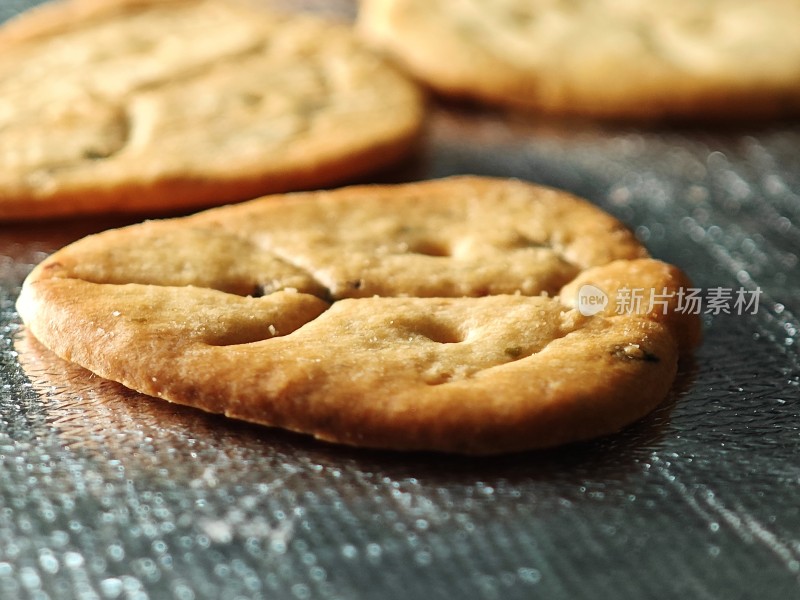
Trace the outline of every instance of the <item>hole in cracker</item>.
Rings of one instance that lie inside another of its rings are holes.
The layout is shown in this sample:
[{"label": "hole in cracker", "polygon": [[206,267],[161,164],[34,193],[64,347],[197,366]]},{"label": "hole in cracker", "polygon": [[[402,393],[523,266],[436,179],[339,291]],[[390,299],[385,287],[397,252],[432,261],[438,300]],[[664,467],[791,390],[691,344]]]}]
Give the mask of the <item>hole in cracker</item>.
[{"label": "hole in cracker", "polygon": [[517,360],[523,358],[524,350],[521,346],[511,346],[504,349],[504,355],[513,360]]},{"label": "hole in cracker", "polygon": [[510,247],[513,248],[522,250],[527,249],[542,249],[553,250],[552,246],[548,242],[536,240],[524,235],[519,234],[518,237]]},{"label": "hole in cracker", "polygon": [[425,383],[432,386],[445,384],[453,380],[454,377],[452,373],[446,372],[438,372],[425,374],[423,376]]},{"label": "hole in cracker", "polygon": [[437,257],[447,257],[451,256],[451,250],[448,245],[441,242],[430,240],[416,242],[409,246],[409,253],[417,254],[426,256]]},{"label": "hole in cracker", "polygon": [[208,345],[221,347],[248,344],[282,336],[286,333],[281,331],[273,324],[272,323],[260,324],[252,329],[246,328],[237,328],[218,334],[204,341]]},{"label": "hole in cracker", "polygon": [[450,344],[463,342],[466,336],[460,329],[456,328],[449,324],[429,320],[418,324],[414,328],[414,333],[437,343],[444,344]]},{"label": "hole in cracker", "polygon": [[112,153],[109,149],[104,149],[88,148],[83,150],[82,157],[88,160],[99,160],[104,159],[110,157]]},{"label": "hole in cracker", "polygon": [[239,95],[239,99],[242,104],[248,106],[255,106],[263,101],[263,95],[259,93],[253,92],[245,92]]}]

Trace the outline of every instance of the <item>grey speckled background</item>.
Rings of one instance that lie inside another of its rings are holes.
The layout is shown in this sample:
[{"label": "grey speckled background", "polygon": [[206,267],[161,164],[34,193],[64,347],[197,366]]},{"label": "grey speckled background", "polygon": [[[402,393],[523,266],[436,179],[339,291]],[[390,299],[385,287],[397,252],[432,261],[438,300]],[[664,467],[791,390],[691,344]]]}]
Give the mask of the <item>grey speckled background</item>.
[{"label": "grey speckled background", "polygon": [[[379,175],[384,182],[466,173],[521,177],[581,194],[628,223],[656,256],[684,267],[699,287],[762,289],[758,314],[704,315],[705,341],[692,362],[684,365],[671,397],[654,414],[616,436],[559,450],[480,460],[351,450],[315,443],[303,437],[227,421],[146,399],[29,348],[13,306],[23,276],[45,254],[87,233],[119,223],[108,220],[0,227],[0,598],[62,599],[453,598],[786,599],[800,597],[800,365],[797,354],[800,300],[800,126],[795,122],[710,129],[693,127],[648,129],[557,122],[459,107],[439,107],[418,156],[399,169]],[[1,0],[0,20],[32,2]]]}]

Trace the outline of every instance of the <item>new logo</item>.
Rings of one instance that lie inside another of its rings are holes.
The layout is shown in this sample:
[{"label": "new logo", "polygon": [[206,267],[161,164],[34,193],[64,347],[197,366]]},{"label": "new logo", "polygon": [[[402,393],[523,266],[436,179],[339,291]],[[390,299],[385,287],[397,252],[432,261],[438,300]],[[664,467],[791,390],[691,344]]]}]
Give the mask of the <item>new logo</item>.
[{"label": "new logo", "polygon": [[578,290],[578,309],[581,314],[585,316],[592,316],[604,310],[608,304],[609,299],[606,293],[594,285],[589,284],[585,284]]}]

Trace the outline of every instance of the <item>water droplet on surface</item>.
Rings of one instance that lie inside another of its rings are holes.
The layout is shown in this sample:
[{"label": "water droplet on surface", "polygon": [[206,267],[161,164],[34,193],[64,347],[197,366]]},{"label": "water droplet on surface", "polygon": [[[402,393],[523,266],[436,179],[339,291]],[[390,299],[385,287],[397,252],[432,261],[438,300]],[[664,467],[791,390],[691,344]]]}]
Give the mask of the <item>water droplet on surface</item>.
[{"label": "water droplet on surface", "polygon": [[80,554],[76,552],[67,552],[64,556],[64,563],[66,567],[74,569],[81,568],[84,564],[84,557]]},{"label": "water droplet on surface", "polygon": [[416,563],[421,566],[427,566],[431,564],[432,560],[432,556],[430,552],[422,550],[416,553],[414,558]]},{"label": "water droplet on surface", "polygon": [[108,578],[100,581],[100,591],[104,598],[114,599],[120,596],[123,591],[123,582],[117,578]]},{"label": "water droplet on surface", "polygon": [[524,567],[517,570],[517,575],[520,581],[524,583],[531,584],[538,584],[541,580],[541,572],[537,569]]},{"label": "water droplet on surface", "polygon": [[311,593],[309,587],[305,584],[296,584],[292,586],[291,591],[294,597],[298,598],[300,600],[305,600],[311,597]]},{"label": "water droplet on surface", "polygon": [[48,551],[47,553],[43,553],[40,555],[39,562],[41,566],[44,571],[50,574],[54,574],[58,572],[59,568],[59,563],[55,556]]},{"label": "water droplet on surface", "polygon": [[380,545],[375,543],[371,543],[367,545],[366,550],[368,558],[375,560],[380,559],[382,552]]}]

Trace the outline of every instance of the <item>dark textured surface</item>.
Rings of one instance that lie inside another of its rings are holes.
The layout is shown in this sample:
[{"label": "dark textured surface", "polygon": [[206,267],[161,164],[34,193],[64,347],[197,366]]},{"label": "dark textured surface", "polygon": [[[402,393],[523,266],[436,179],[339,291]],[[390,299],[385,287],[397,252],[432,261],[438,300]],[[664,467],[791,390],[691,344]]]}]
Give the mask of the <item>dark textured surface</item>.
[{"label": "dark textured surface", "polygon": [[[582,194],[628,223],[656,256],[684,267],[699,288],[762,289],[757,314],[705,315],[705,343],[683,368],[670,398],[653,415],[614,437],[556,450],[480,460],[421,454],[377,453],[329,446],[289,434],[232,422],[147,399],[55,359],[22,334],[13,303],[25,273],[47,253],[87,233],[117,224],[107,220],[0,227],[0,599],[178,598],[618,598],[779,599],[800,597],[800,364],[797,354],[800,300],[800,125],[785,123],[725,129],[603,127],[449,107],[436,112],[419,158],[380,179],[399,180],[464,173],[522,177]],[[1,0],[0,18],[29,3]]]}]

